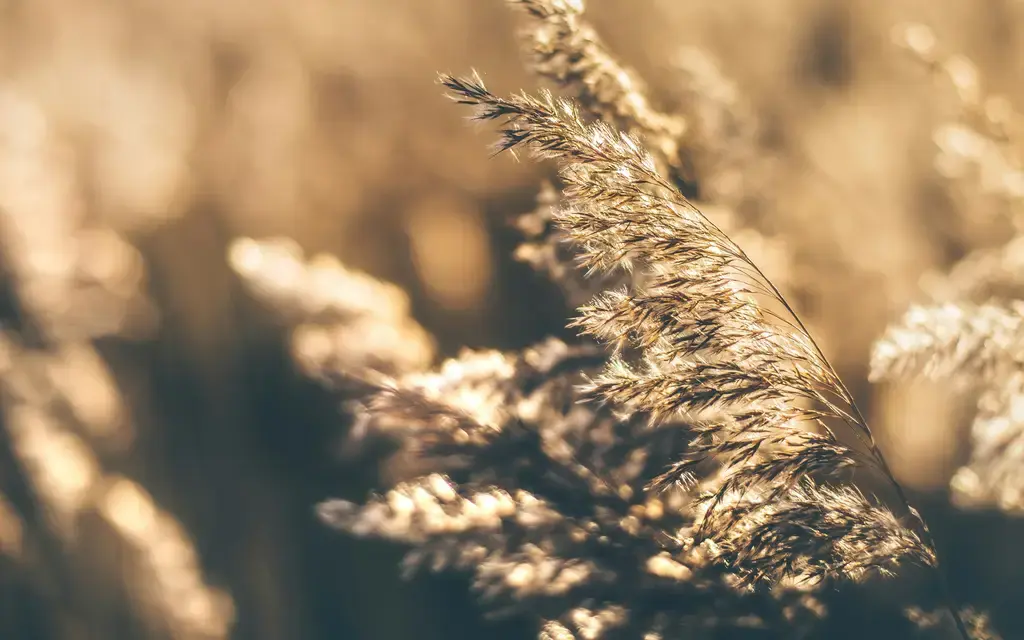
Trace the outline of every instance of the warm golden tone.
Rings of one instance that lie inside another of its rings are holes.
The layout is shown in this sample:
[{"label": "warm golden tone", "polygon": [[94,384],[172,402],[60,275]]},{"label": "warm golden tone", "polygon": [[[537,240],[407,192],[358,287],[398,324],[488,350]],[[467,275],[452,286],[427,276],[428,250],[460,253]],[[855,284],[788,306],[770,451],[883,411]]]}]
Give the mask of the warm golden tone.
[{"label": "warm golden tone", "polygon": [[186,640],[243,639],[599,639],[1024,638],[1024,520],[1022,209],[1021,3],[1008,1],[723,0],[711,2],[543,0],[217,0],[0,0],[0,627],[0,638]]}]

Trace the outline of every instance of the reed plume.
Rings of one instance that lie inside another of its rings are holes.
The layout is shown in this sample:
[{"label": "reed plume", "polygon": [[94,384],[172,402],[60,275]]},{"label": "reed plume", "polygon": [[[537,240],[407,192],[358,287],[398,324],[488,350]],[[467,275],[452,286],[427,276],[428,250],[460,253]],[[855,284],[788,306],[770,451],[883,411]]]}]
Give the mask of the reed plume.
[{"label": "reed plume", "polygon": [[581,402],[579,384],[602,367],[606,357],[600,349],[550,339],[516,354],[468,350],[432,372],[406,375],[386,382],[365,400],[367,432],[394,436],[414,447],[428,470],[359,505],[338,499],[322,503],[319,514],[328,523],[356,535],[383,538],[411,545],[404,569],[472,570],[475,584],[491,615],[525,613],[541,617],[541,638],[665,637],[774,637],[779,628],[800,637],[819,624],[823,606],[809,588],[791,585],[769,590],[747,588],[719,562],[708,547],[694,544],[691,532],[697,518],[696,488],[651,494],[644,489],[686,447],[685,426],[668,423],[654,430],[640,414],[623,420],[610,407]]},{"label": "reed plume", "polygon": [[241,278],[244,286],[260,301],[274,310],[280,321],[291,327],[291,351],[294,359],[306,374],[322,380],[355,381],[379,373],[390,374],[423,369],[429,365],[434,356],[433,338],[410,317],[410,303],[406,293],[395,286],[344,266],[338,259],[327,254],[319,254],[307,260],[298,244],[285,238],[237,238],[227,249],[228,264]]},{"label": "reed plume", "polygon": [[[601,122],[585,124],[573,104],[544,93],[539,100],[523,94],[505,100],[487,92],[479,78],[461,79],[446,76],[441,80],[458,102],[477,107],[477,119],[506,119],[498,149],[527,146],[539,156],[560,160],[568,202],[555,216],[559,224],[582,249],[582,266],[592,271],[641,270],[649,279],[629,291],[608,292],[581,309],[575,324],[582,332],[611,344],[614,354],[604,372],[589,383],[586,393],[595,399],[650,416],[654,425],[673,414],[697,418],[696,430],[705,444],[657,480],[656,487],[683,481],[689,469],[702,459],[715,455],[731,472],[710,505],[718,505],[733,492],[742,497],[757,478],[767,478],[775,498],[797,489],[799,482],[813,473],[831,474],[852,464],[872,464],[885,473],[885,464],[853,399],[782,296],[741,250],[658,174],[651,157],[636,139]],[[859,453],[837,441],[829,419],[848,425],[868,449]],[[758,474],[747,467],[757,453],[774,446],[785,452],[772,455]],[[930,564],[931,553],[912,546],[907,549]],[[769,309],[757,295],[781,305],[782,313]],[[626,350],[635,350],[634,363],[622,356]],[[801,427],[818,427],[817,433]]]},{"label": "reed plume", "polygon": [[[411,564],[474,569],[481,593],[515,612],[527,608],[544,617],[542,638],[601,638],[626,628],[660,637],[686,637],[696,629],[753,628],[806,635],[822,607],[812,595],[823,587],[894,574],[899,563],[913,562],[938,572],[934,546],[924,524],[893,477],[851,395],[782,295],[737,244],[691,205],[663,175],[640,141],[602,121],[587,122],[574,103],[547,94],[496,97],[477,77],[440,77],[454,101],[474,107],[477,120],[502,120],[496,151],[523,149],[558,162],[565,191],[551,219],[576,248],[580,267],[590,274],[626,273],[628,285],[604,292],[582,307],[572,325],[604,348],[546,343],[519,356],[467,353],[434,372],[383,380],[364,405],[376,431],[405,432],[439,471],[405,482],[362,506],[344,501],[325,502],[320,515],[342,530],[414,543]],[[889,482],[902,515],[843,482],[854,467],[874,470]],[[736,614],[662,607],[668,597],[675,607],[706,603]],[[950,601],[947,605],[963,638],[969,635]],[[852,445],[837,435],[851,433]]]},{"label": "reed plume", "polygon": [[[717,225],[731,234],[742,234],[771,265],[774,274],[787,274],[786,258],[776,242],[745,223],[735,210],[741,205],[738,186],[753,173],[749,156],[755,147],[756,119],[743,106],[735,86],[722,76],[706,53],[686,48],[675,59],[684,100],[670,112],[658,109],[642,77],[617,58],[587,19],[584,0],[509,0],[508,4],[529,17],[520,35],[530,71],[573,100],[583,121],[603,122],[643,140],[659,173],[684,193],[700,194]],[[567,302],[575,308],[603,290],[628,285],[636,273],[584,273],[575,267],[576,248],[552,217],[561,200],[561,185],[544,184],[535,209],[516,218],[516,226],[524,238],[515,255],[549,277],[564,291]]]}]

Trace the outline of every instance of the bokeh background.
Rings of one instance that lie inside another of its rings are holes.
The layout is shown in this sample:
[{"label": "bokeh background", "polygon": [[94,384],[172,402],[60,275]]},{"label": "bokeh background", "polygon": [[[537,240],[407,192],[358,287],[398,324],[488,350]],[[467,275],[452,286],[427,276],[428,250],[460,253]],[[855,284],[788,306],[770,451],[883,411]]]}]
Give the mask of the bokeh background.
[{"label": "bokeh background", "polygon": [[[484,622],[459,575],[399,579],[400,548],[338,536],[317,523],[312,506],[329,495],[361,499],[383,471],[377,460],[345,453],[346,418],[339,394],[306,378],[291,359],[288,323],[255,300],[228,266],[228,246],[237,237],[290,236],[309,253],[325,252],[408,291],[416,319],[435,336],[441,356],[469,347],[519,348],[550,334],[564,335],[568,311],[556,288],[511,257],[519,236],[508,220],[532,207],[548,167],[488,153],[494,136],[442,97],[435,73],[479,70],[493,91],[536,88],[515,38],[523,19],[498,0],[0,0],[0,381],[4,401],[0,445],[0,638],[357,639],[531,637],[528,621]],[[588,16],[621,60],[638,71],[661,110],[685,110],[695,90],[738,119],[715,139],[725,153],[746,158],[743,220],[783,255],[771,266],[870,415],[896,474],[912,490],[935,531],[957,597],[991,611],[1008,638],[1021,631],[1022,522],[993,513],[956,511],[947,505],[946,483],[967,455],[964,425],[971,403],[939,386],[871,386],[866,382],[870,344],[920,294],[922,278],[976,248],[1000,244],[1015,232],[1022,192],[1020,167],[943,131],[979,90],[1021,104],[1024,6],[1014,0],[717,0],[607,0],[590,6]],[[941,53],[965,56],[959,77],[938,77],[900,46],[908,21],[929,26]],[[696,90],[687,66],[697,59],[718,66],[721,81]]]}]

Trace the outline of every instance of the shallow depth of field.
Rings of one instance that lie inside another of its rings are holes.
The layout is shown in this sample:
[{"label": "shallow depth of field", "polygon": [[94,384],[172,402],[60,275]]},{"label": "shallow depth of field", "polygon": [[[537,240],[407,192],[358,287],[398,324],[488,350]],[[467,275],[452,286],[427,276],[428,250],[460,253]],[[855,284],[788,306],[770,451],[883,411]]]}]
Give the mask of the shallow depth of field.
[{"label": "shallow depth of field", "polygon": [[[445,99],[436,74],[478,72],[498,95],[547,86],[528,69],[518,36],[527,18],[498,0],[0,0],[0,637],[16,639],[355,640],[531,638],[536,630],[522,616],[489,622],[458,572],[400,578],[402,547],[340,535],[317,520],[314,505],[330,496],[358,500],[411,462],[355,445],[344,393],[309,377],[306,365],[332,349],[396,348],[367,328],[344,335],[293,332],[305,319],[274,308],[239,276],[247,264],[272,260],[246,239],[290,238],[307,258],[323,253],[406,291],[413,317],[434,337],[436,361],[468,348],[520,349],[549,335],[568,337],[569,308],[557,288],[513,255],[522,235],[510,221],[533,208],[554,167],[493,152],[494,128],[467,123],[468,112]],[[982,507],[951,499],[950,481],[969,458],[977,395],[949,382],[868,381],[872,344],[964,256],[1008,244],[1023,224],[1024,5],[1013,0],[717,0],[591,0],[586,14],[610,49],[645,81],[655,107],[702,122],[697,201],[741,230],[734,236],[788,296],[860,403],[895,474],[930,524],[956,600],[988,612],[1005,638],[1024,637],[1024,494]],[[1024,254],[1019,241],[1005,269],[1022,293]],[[276,286],[284,291],[295,278],[284,259]]]}]

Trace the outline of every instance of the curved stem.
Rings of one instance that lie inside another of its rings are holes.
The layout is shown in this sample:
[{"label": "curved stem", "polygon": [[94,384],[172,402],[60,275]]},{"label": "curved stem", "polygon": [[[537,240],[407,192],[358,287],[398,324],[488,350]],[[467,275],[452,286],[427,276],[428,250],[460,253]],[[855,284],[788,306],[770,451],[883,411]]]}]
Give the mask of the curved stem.
[{"label": "curved stem", "polygon": [[[851,408],[855,436],[867,447],[871,455],[876,461],[879,469],[893,488],[904,509],[915,518],[922,534],[922,542],[933,550],[937,562],[933,567],[938,587],[945,606],[952,616],[957,629],[963,640],[972,640],[969,634],[950,591],[945,576],[938,565],[938,553],[933,536],[921,515],[910,503],[902,487],[896,479],[875,441],[866,419],[854,400],[853,396],[803,322],[781,292],[748,255],[702,212],[684,198],[680,203],[701,217],[719,236],[727,241],[739,261],[751,267],[757,276],[770,291],[770,296],[780,303],[796,324],[797,328],[809,341],[821,363],[828,369],[842,399]],[[657,175],[654,180],[671,194],[673,189]]]},{"label": "curved stem", "polygon": [[922,533],[922,541],[935,552],[936,563],[933,567],[944,604],[951,614],[958,631],[964,640],[972,640],[949,589],[948,583],[938,564],[938,551],[934,538],[920,513],[913,507],[877,445],[864,416],[851,393],[799,317],[776,287],[739,247],[737,247],[745,261],[752,266],[772,291],[775,297],[784,307],[797,324],[800,330],[808,339],[818,355],[831,372],[838,386],[843,399],[850,408],[856,423],[866,435],[868,439],[858,437],[868,448],[878,465],[879,469],[892,487],[903,506],[916,520]]},{"label": "curved stem", "polygon": [[[915,518],[923,535],[923,542],[935,551],[936,557],[936,564],[933,568],[935,572],[940,593],[946,607],[950,612],[958,631],[964,640],[971,640],[970,636],[949,588],[945,575],[938,565],[938,551],[935,541],[927,524],[921,515],[910,503],[902,487],[895,478],[884,457],[872,439],[871,446],[871,451],[878,463],[881,470],[910,514]],[[866,425],[863,415],[851,397],[849,403],[856,417]]]}]

